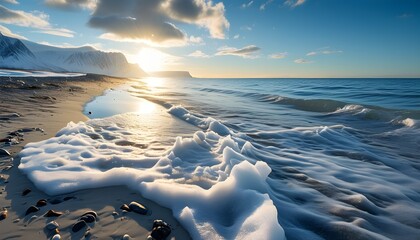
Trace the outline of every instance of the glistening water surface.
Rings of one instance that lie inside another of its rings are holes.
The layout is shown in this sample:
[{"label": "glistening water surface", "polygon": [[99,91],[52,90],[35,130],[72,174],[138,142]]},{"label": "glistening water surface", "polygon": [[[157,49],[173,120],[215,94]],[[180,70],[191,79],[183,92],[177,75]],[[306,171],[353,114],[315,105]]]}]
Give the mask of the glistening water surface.
[{"label": "glistening water surface", "polygon": [[[280,239],[418,239],[420,235],[420,81],[416,79],[154,79],[142,79],[128,87],[109,92],[86,105],[85,112],[91,111],[96,118],[85,123],[71,124],[59,132],[56,137],[39,143],[28,144],[23,151],[21,168],[41,188],[53,194],[100,186],[123,184],[137,190],[147,197],[173,210],[174,214],[195,239],[223,238]],[[147,146],[154,146],[162,151],[157,151]]]}]

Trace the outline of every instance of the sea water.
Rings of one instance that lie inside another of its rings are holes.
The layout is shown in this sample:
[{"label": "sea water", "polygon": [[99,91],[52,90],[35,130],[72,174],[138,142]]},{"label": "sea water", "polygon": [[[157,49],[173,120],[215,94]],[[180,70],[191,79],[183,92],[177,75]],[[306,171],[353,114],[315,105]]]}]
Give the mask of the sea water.
[{"label": "sea water", "polygon": [[92,119],[86,122],[70,123],[53,138],[37,143],[29,143],[21,153],[22,158],[19,168],[42,190],[50,194],[59,194],[82,189],[116,185],[125,185],[164,206],[172,209],[174,215],[195,239],[420,239],[420,79],[178,79],[148,78],[112,90],[86,104],[84,112]]}]

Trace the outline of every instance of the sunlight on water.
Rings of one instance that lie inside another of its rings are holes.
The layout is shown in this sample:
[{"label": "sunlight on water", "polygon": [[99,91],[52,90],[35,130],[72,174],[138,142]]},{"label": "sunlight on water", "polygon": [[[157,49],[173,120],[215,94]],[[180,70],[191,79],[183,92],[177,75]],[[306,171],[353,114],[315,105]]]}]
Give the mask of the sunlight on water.
[{"label": "sunlight on water", "polygon": [[152,103],[148,101],[143,101],[138,104],[138,108],[137,112],[141,114],[149,114],[156,110],[156,104]]}]

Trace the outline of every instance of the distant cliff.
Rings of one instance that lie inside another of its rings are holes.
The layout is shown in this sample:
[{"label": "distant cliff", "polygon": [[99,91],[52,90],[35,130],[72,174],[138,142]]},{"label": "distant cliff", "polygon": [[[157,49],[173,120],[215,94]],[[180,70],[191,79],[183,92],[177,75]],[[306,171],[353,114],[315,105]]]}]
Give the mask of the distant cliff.
[{"label": "distant cliff", "polygon": [[5,68],[31,70],[37,70],[61,72],[75,72],[101,74],[118,77],[143,77],[148,75],[136,64],[132,64],[128,63],[125,57],[122,53],[114,52],[105,52],[97,50],[91,47],[67,48],[62,48],[49,46],[35,43],[25,40],[21,40],[6,36],[0,33],[0,68]]},{"label": "distant cliff", "polygon": [[174,78],[192,78],[191,74],[187,71],[158,71],[156,72],[148,72],[149,76],[153,77],[157,77]]}]

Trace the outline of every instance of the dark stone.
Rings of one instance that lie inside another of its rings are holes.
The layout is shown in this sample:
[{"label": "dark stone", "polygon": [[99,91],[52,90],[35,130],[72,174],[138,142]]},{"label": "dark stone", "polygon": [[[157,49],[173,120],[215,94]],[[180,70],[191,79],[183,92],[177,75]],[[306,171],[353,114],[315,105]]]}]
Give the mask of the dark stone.
[{"label": "dark stone", "polygon": [[81,220],[80,220],[74,224],[72,228],[73,233],[74,232],[77,232],[86,227],[87,227],[87,223],[85,221]]},{"label": "dark stone", "polygon": [[127,204],[123,204],[120,208],[120,209],[125,210],[129,212],[132,210],[128,207],[128,205]]},{"label": "dark stone", "polygon": [[32,213],[36,212],[40,210],[38,207],[31,205],[33,206],[30,206],[27,210],[25,214],[25,216],[31,213]]},{"label": "dark stone", "polygon": [[155,220],[153,224],[153,228],[151,233],[151,237],[156,240],[164,240],[170,235],[171,231],[170,225],[161,220]]},{"label": "dark stone", "polygon": [[7,150],[0,148],[0,157],[9,156],[11,155]]},{"label": "dark stone", "polygon": [[36,203],[37,208],[38,207],[42,207],[47,205],[47,201],[44,199],[42,199],[40,200]]},{"label": "dark stone", "polygon": [[89,212],[86,212],[81,216],[92,215],[96,218],[94,219],[98,218],[98,216],[96,212],[94,211],[87,211]]},{"label": "dark stone", "polygon": [[44,216],[45,217],[57,217],[63,215],[63,212],[61,212],[53,210],[49,210]]},{"label": "dark stone", "polygon": [[8,215],[8,213],[7,209],[4,209],[4,210],[0,212],[0,221],[6,219]]},{"label": "dark stone", "polygon": [[31,192],[31,189],[25,189],[24,191],[23,189],[22,196],[25,196]]},{"label": "dark stone", "polygon": [[51,231],[56,229],[59,228],[59,224],[57,222],[53,221],[52,221],[48,223],[47,224],[45,227],[47,229]]},{"label": "dark stone", "polygon": [[142,204],[135,202],[131,202],[129,205],[129,209],[134,212],[144,215],[146,215],[148,211],[146,207],[145,208]]},{"label": "dark stone", "polygon": [[87,215],[83,215],[82,218],[81,216],[79,220],[82,220],[86,222],[87,223],[92,223],[96,221],[96,217],[94,215],[90,214],[85,214]]},{"label": "dark stone", "polygon": [[53,199],[49,200],[50,203],[54,205],[62,203],[62,200],[57,198],[55,199]]}]

